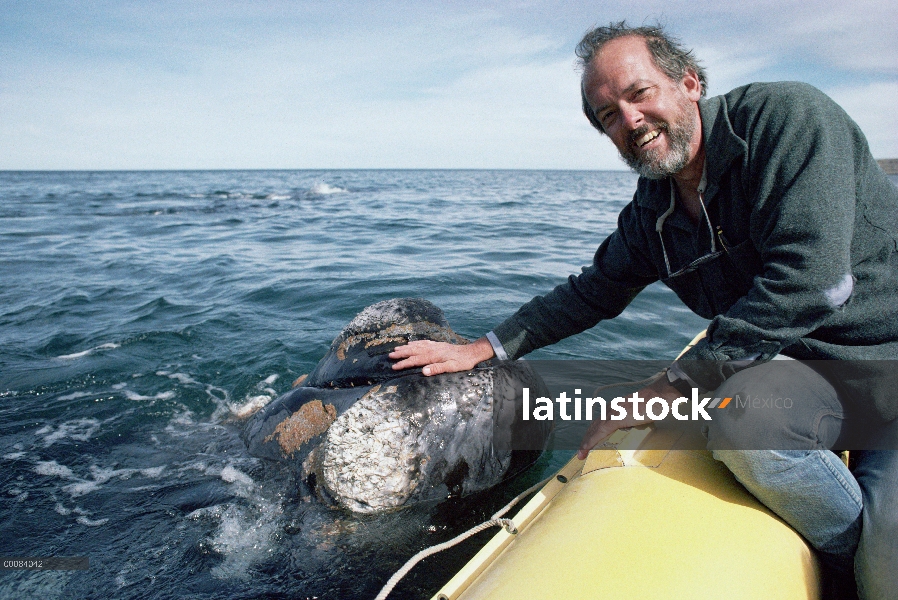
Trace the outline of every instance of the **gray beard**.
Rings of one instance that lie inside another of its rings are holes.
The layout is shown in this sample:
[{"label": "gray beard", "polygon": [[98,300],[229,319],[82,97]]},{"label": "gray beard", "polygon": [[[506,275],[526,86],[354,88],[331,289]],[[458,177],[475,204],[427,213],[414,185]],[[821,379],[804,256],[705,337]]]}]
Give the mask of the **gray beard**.
[{"label": "gray beard", "polygon": [[[659,150],[652,150],[644,152],[639,157],[629,144],[626,152],[621,151],[620,156],[637,174],[648,179],[662,179],[680,172],[689,161],[689,146],[697,125],[697,120],[688,111],[684,111],[684,116],[674,123],[661,122],[658,126],[667,135],[669,143],[669,151],[663,155]],[[637,139],[650,130],[650,126],[646,125],[631,133],[630,140]]]}]

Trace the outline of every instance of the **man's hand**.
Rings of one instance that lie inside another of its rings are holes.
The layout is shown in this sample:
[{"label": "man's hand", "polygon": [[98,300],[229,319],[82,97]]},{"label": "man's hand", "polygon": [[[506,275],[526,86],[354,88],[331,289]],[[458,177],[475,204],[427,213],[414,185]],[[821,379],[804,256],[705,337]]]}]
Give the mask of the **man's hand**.
[{"label": "man's hand", "polygon": [[[652,422],[649,418],[639,419],[633,417],[632,412],[628,406],[628,412],[626,418],[620,421],[606,420],[593,420],[579,447],[577,457],[583,461],[591,450],[606,438],[619,429],[632,427]],[[666,376],[662,376],[653,383],[637,392],[640,397],[646,400],[657,397],[668,401],[668,403],[683,395],[670,384]]]},{"label": "man's hand", "polygon": [[399,360],[391,367],[395,370],[423,366],[422,373],[426,376],[471,370],[479,363],[494,357],[494,351],[488,340],[484,337],[465,345],[457,345],[448,343],[422,340],[410,342],[406,345],[397,347],[389,354],[389,358]]}]

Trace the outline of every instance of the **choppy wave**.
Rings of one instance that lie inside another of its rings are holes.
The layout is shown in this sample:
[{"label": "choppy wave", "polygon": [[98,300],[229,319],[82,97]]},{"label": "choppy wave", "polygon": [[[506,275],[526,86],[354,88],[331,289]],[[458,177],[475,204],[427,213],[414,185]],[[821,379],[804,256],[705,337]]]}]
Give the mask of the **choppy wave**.
[{"label": "choppy wave", "polygon": [[71,360],[88,356],[100,350],[106,350],[119,348],[121,344],[113,343],[107,343],[82,351],[74,353],[58,356],[57,359]]},{"label": "choppy wave", "polygon": [[314,195],[330,195],[334,194],[347,193],[349,190],[337,186],[333,186],[327,183],[320,182],[314,184],[309,190],[309,194]]}]

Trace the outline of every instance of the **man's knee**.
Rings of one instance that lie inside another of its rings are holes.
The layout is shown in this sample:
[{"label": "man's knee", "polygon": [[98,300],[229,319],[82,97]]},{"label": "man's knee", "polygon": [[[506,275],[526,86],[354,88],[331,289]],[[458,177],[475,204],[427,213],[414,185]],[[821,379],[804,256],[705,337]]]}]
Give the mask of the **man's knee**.
[{"label": "man's knee", "polygon": [[723,463],[736,477],[744,485],[751,490],[766,489],[775,491],[791,476],[790,472],[803,461],[807,459],[808,451],[737,450],[712,450],[712,456],[717,460]]},{"label": "man's knee", "polygon": [[706,432],[711,450],[807,450],[832,447],[838,437],[842,422],[842,408],[835,390],[817,373],[797,361],[773,361],[735,373],[714,392],[714,397],[732,398],[724,409],[714,411]]}]

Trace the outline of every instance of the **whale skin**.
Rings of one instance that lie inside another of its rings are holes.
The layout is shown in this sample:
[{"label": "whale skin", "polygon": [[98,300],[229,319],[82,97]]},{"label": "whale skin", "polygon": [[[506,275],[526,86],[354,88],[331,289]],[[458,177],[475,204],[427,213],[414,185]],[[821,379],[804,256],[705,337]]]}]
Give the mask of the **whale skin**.
[{"label": "whale skin", "polygon": [[251,455],[294,464],[303,480],[326,502],[360,514],[396,509],[417,502],[468,494],[487,489],[529,467],[545,448],[552,430],[551,421],[522,420],[522,389],[528,386],[531,397],[550,396],[543,380],[525,361],[486,361],[471,371],[424,377],[418,369],[394,371],[388,355],[393,348],[413,340],[432,340],[464,345],[468,341],[453,332],[440,309],[426,300],[405,298],[382,301],[363,309],[337,336],[314,370],[289,392],[276,399],[249,418],[242,435]]}]

